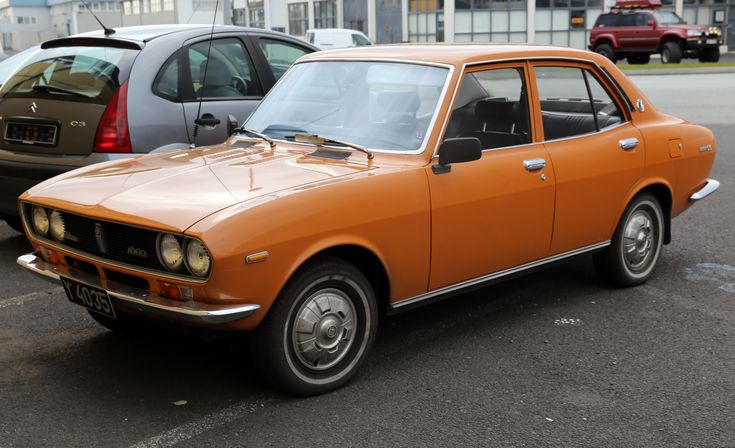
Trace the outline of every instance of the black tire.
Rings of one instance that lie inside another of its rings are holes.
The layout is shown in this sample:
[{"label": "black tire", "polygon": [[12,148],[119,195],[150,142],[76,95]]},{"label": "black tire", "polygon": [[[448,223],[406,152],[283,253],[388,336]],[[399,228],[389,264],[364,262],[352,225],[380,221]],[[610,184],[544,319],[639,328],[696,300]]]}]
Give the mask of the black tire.
[{"label": "black tire", "polygon": [[[597,272],[605,279],[613,285],[626,287],[639,285],[647,281],[652,274],[659,259],[663,243],[664,233],[664,215],[658,200],[648,192],[635,197],[626,208],[613,235],[610,246],[594,255],[593,259]],[[634,262],[631,258],[636,259],[641,256],[640,262]]]},{"label": "black tire", "polygon": [[337,389],[347,383],[359,369],[373,343],[377,329],[378,308],[372,287],[366,277],[356,267],[337,258],[321,257],[302,267],[288,282],[250,341],[255,362],[262,376],[277,387],[294,394],[305,396],[321,394]]},{"label": "black tire", "polygon": [[20,217],[7,215],[1,215],[0,217],[5,221],[7,225],[17,232],[24,233],[24,231]]},{"label": "black tire", "polygon": [[595,47],[595,52],[604,56],[610,60],[614,63],[618,62],[614,50],[610,44],[604,43]]},{"label": "black tire", "polygon": [[720,59],[720,52],[719,47],[715,47],[709,48],[703,50],[699,53],[698,58],[700,62],[717,63]]},{"label": "black tire", "polygon": [[632,64],[648,64],[650,61],[650,54],[640,54],[636,55],[632,55],[627,58],[629,63]]},{"label": "black tire", "polygon": [[683,54],[681,45],[678,42],[670,41],[665,43],[662,49],[661,56],[661,60],[663,64],[676,63],[680,63],[682,58],[682,54]]}]

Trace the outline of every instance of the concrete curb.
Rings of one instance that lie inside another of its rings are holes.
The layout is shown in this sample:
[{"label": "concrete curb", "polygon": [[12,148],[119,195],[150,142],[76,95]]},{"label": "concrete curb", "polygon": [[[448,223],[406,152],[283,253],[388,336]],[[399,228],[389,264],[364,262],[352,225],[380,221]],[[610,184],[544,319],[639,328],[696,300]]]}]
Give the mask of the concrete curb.
[{"label": "concrete curb", "polygon": [[735,73],[735,66],[728,66],[726,67],[689,68],[681,69],[674,68],[670,69],[624,70],[624,73],[629,76],[641,76],[664,75],[705,74]]}]

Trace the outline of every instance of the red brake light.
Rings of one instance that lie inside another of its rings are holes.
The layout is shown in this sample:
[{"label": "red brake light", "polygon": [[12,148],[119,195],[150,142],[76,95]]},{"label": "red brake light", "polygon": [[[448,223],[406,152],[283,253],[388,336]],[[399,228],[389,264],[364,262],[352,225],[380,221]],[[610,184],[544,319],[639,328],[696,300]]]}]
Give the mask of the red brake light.
[{"label": "red brake light", "polygon": [[94,144],[94,152],[101,153],[130,153],[132,150],[129,132],[127,112],[127,93],[128,83],[126,80],[113,95],[104,112],[99,123],[96,134]]}]

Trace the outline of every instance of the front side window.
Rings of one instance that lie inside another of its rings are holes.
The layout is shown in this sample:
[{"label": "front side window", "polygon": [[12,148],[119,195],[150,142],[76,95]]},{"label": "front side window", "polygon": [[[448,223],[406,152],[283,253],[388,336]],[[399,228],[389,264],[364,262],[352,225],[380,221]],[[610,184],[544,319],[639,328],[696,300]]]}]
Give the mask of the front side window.
[{"label": "front side window", "polygon": [[279,41],[264,39],[260,39],[260,47],[271,69],[275,79],[278,80],[293,64],[296,60],[309,53],[305,49]]},{"label": "front side window", "polygon": [[529,143],[531,139],[528,108],[528,97],[522,68],[501,68],[472,72],[465,75],[451,117],[446,133],[444,138],[467,137],[479,138],[483,149],[490,149],[506,147]]},{"label": "front side window", "polygon": [[275,139],[294,140],[295,134],[313,134],[354,143],[373,149],[399,152],[416,151],[422,148],[433,118],[436,114],[449,71],[445,68],[417,64],[358,61],[315,61],[295,65],[273,89],[243,126],[266,134]]},{"label": "front side window", "polygon": [[656,11],[653,13],[658,23],[663,25],[676,24],[683,24],[684,20],[680,17],[673,11]]},{"label": "front side window", "polygon": [[[210,50],[208,41],[199,42],[190,46],[188,52],[189,68],[194,95],[197,99],[236,98],[263,95],[251,60],[241,42],[237,38],[213,39]],[[207,63],[208,51],[210,56]]]},{"label": "front side window", "polygon": [[610,95],[596,78],[591,71],[577,67],[535,67],[535,72],[542,115],[545,140],[551,140],[593,133],[618,124],[623,121],[622,113]]}]

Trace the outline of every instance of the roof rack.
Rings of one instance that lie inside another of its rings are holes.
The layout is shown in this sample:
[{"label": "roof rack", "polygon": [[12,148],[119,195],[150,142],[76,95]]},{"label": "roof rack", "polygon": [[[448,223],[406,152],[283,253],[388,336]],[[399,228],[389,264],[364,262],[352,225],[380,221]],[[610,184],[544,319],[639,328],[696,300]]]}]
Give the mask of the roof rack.
[{"label": "roof rack", "polygon": [[618,0],[615,4],[611,9],[617,10],[638,9],[650,9],[661,8],[662,6],[661,0]]}]

